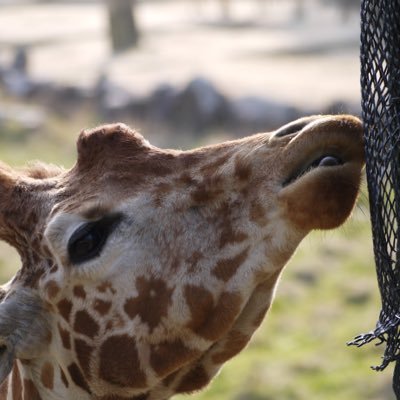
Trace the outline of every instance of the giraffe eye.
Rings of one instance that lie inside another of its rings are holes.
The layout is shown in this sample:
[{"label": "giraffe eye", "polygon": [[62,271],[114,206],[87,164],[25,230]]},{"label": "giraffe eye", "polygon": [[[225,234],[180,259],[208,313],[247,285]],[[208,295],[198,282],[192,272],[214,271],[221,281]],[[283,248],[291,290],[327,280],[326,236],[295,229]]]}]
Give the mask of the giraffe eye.
[{"label": "giraffe eye", "polygon": [[122,218],[121,214],[115,214],[113,215],[106,216],[97,221],[87,223],[77,229],[72,235],[68,243],[68,252],[70,260],[73,264],[79,264],[90,260],[99,256],[110,235],[120,222]]}]

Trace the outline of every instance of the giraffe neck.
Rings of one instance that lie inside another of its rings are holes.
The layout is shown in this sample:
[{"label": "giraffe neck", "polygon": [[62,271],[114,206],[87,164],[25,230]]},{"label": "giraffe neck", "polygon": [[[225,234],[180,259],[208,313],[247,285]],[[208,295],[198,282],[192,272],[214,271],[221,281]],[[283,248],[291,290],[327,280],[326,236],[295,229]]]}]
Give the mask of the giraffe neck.
[{"label": "giraffe neck", "polygon": [[66,375],[61,368],[54,368],[50,362],[46,361],[38,363],[28,362],[18,360],[14,362],[12,370],[8,376],[0,386],[0,400],[49,400],[74,398],[78,398],[84,400],[88,400],[92,398],[78,389],[67,379]]},{"label": "giraffe neck", "polygon": [[[0,386],[0,400],[53,400],[68,399],[91,400],[150,400],[150,394],[141,395],[130,397],[122,397],[114,396],[99,397],[85,393],[80,388],[74,387],[74,383],[69,381],[67,374],[63,372],[61,368],[57,371],[47,362],[44,362],[42,367],[38,368],[39,364],[35,365],[17,360],[14,363],[12,370],[8,376]],[[162,393],[160,396],[156,395],[157,400],[169,400],[169,395],[163,396]],[[58,379],[62,380],[62,384],[59,384]],[[37,371],[36,374],[32,371]]]},{"label": "giraffe neck", "polygon": [[8,376],[3,382],[0,386],[0,400],[14,400],[18,399],[25,400],[31,399],[32,400],[40,400],[42,399],[37,388],[30,375],[23,365],[20,361],[15,361],[12,370]]},{"label": "giraffe neck", "polygon": [[[187,358],[188,353],[181,352],[184,359],[180,360],[179,354],[168,357],[168,352],[164,352],[162,358],[156,359],[160,364],[157,368],[164,368],[171,363],[175,365],[182,360],[182,368],[170,374],[163,380],[148,389],[145,393],[132,396],[129,391],[125,394],[109,396],[96,396],[89,387],[89,383],[82,374],[76,362],[65,362],[57,349],[60,347],[57,341],[53,341],[57,335],[53,335],[46,352],[42,353],[36,358],[30,361],[16,360],[7,379],[0,386],[0,400],[55,400],[76,398],[82,400],[166,400],[175,394],[190,392],[198,390],[205,386],[219,370],[223,363],[234,356],[246,346],[255,330],[260,324],[272,301],[274,289],[281,272],[279,268],[275,273],[266,278],[253,290],[252,294],[242,306],[242,311],[229,330],[225,333],[206,351],[200,357],[193,353],[193,360]],[[94,371],[90,371],[89,376],[94,377]]]}]

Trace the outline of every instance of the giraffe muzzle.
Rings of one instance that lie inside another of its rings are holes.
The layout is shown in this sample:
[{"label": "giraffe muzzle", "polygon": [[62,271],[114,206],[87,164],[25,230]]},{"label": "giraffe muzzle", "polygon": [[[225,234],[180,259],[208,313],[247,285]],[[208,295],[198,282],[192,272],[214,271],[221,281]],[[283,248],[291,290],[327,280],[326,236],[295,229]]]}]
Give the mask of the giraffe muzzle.
[{"label": "giraffe muzzle", "polygon": [[279,197],[284,208],[287,218],[298,227],[307,231],[311,229],[329,229],[339,226],[350,214],[356,200],[361,179],[361,174],[364,164],[364,152],[361,120],[354,117],[348,116],[326,116],[307,119],[307,123],[297,126],[302,126],[300,132],[292,132],[288,135],[278,136],[276,140],[285,141],[283,153],[283,167],[284,173]]}]

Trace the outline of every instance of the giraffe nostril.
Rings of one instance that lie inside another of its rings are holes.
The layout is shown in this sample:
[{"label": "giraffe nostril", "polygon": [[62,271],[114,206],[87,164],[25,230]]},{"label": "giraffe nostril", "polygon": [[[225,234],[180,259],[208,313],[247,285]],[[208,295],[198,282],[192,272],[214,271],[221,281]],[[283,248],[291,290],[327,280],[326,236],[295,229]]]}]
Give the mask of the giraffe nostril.
[{"label": "giraffe nostril", "polygon": [[291,135],[299,132],[306,126],[311,122],[313,121],[313,119],[307,118],[305,118],[286,125],[282,127],[275,132],[274,137],[278,137],[278,138]]}]

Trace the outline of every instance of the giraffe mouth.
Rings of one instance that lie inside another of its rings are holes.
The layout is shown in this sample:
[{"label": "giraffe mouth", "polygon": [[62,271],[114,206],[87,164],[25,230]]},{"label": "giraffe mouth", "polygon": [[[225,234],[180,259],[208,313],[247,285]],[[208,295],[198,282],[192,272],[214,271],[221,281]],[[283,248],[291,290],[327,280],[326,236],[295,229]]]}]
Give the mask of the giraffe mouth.
[{"label": "giraffe mouth", "polygon": [[330,168],[340,166],[344,164],[344,162],[341,157],[331,154],[325,154],[315,159],[310,163],[304,165],[298,169],[283,182],[283,187],[287,186],[303,177],[305,175],[319,168]]},{"label": "giraffe mouth", "polygon": [[348,175],[352,170],[361,168],[364,162],[363,138],[362,133],[362,126],[360,121],[353,117],[347,116],[326,116],[324,117],[305,120],[309,123],[300,130],[300,131],[286,138],[287,143],[285,150],[284,164],[285,174],[282,180],[282,187],[285,188],[292,184],[302,181],[307,178],[308,184],[315,178],[329,179],[336,177],[337,172],[339,177],[343,168],[347,167]]}]

